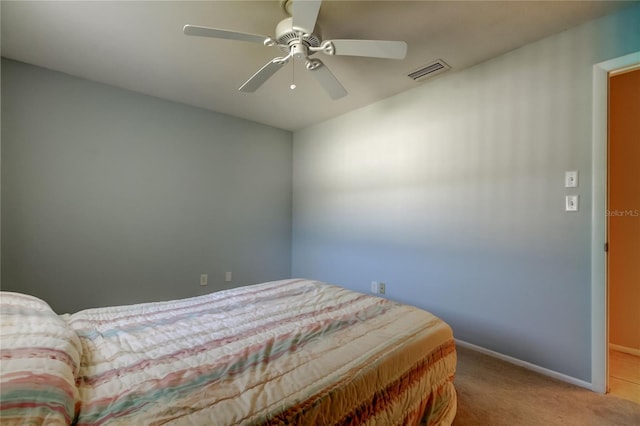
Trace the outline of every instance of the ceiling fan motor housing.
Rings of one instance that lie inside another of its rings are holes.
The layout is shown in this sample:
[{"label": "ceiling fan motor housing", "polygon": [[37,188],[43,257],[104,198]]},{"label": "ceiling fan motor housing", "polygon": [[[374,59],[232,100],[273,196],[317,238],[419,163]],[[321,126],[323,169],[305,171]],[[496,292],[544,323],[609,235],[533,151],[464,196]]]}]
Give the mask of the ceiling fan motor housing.
[{"label": "ceiling fan motor housing", "polygon": [[296,58],[303,58],[314,52],[308,52],[308,47],[316,47],[320,46],[321,42],[320,36],[311,32],[313,31],[300,27],[293,27],[292,17],[288,17],[278,23],[275,32],[275,39],[279,46],[284,52],[289,53],[289,52]]}]

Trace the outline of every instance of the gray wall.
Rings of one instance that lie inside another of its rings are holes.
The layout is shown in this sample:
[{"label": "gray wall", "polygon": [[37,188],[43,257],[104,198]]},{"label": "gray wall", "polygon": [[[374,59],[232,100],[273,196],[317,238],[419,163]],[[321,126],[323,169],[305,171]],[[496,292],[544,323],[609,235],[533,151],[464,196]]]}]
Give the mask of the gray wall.
[{"label": "gray wall", "polygon": [[[590,283],[592,68],[595,63],[640,49],[640,7],[637,6],[524,47],[464,71],[444,75],[420,87],[321,124],[294,133],[293,274],[341,284],[355,290],[369,292],[371,280],[386,282],[387,297],[433,311],[452,325],[456,338],[589,382],[591,373]],[[564,195],[579,194],[581,206],[578,213],[564,213]],[[579,189],[564,189],[565,170],[580,170]]]},{"label": "gray wall", "polygon": [[[26,292],[46,299],[58,313],[96,306],[185,297],[230,287],[289,277],[291,269],[291,194],[292,134],[286,131],[106,86],[17,62],[2,59],[2,290]],[[199,286],[200,273],[209,274],[209,286]],[[224,283],[224,272],[233,271],[233,283]]]}]

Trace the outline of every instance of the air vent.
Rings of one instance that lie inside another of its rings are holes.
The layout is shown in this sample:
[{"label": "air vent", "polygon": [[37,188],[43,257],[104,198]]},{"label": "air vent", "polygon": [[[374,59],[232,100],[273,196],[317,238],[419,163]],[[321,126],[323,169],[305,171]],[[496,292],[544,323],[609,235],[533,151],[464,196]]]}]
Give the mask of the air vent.
[{"label": "air vent", "polygon": [[429,78],[446,71],[452,68],[443,61],[439,59],[408,74],[409,77],[416,81],[420,81]]}]

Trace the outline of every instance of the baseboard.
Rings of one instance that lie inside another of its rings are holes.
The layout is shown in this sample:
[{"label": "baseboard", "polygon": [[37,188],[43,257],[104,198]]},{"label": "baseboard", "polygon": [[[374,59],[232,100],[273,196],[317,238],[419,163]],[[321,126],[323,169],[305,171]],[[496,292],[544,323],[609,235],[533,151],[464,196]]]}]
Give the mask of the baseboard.
[{"label": "baseboard", "polygon": [[490,350],[458,339],[455,339],[457,345],[491,356],[504,361],[527,369],[546,376],[574,385],[591,390],[593,390],[592,384],[588,382],[545,368],[539,366],[525,361]]},{"label": "baseboard", "polygon": [[616,351],[625,353],[637,356],[640,356],[640,349],[632,348],[614,344],[610,343],[608,344],[609,348]]}]

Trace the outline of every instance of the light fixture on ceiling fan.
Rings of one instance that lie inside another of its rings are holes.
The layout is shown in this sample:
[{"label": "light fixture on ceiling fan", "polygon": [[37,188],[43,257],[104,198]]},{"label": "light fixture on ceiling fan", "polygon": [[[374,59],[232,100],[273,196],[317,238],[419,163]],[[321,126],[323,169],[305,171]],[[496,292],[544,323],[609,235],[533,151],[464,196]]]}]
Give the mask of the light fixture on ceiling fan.
[{"label": "light fixture on ceiling fan", "polygon": [[322,0],[282,0],[282,6],[290,16],[279,22],[275,29],[275,37],[266,36],[229,30],[190,25],[185,25],[183,31],[185,35],[200,36],[258,43],[268,46],[276,46],[285,52],[286,56],[273,58],[245,82],[238,90],[245,92],[254,92],[289,61],[295,59],[305,60],[305,66],[312,74],[332,99],[339,99],[348,93],[334,75],[320,59],[310,57],[318,52],[330,55],[357,56],[391,59],[402,59],[406,56],[407,44],[403,41],[369,40],[344,39],[322,40],[316,27],[316,23]]}]

